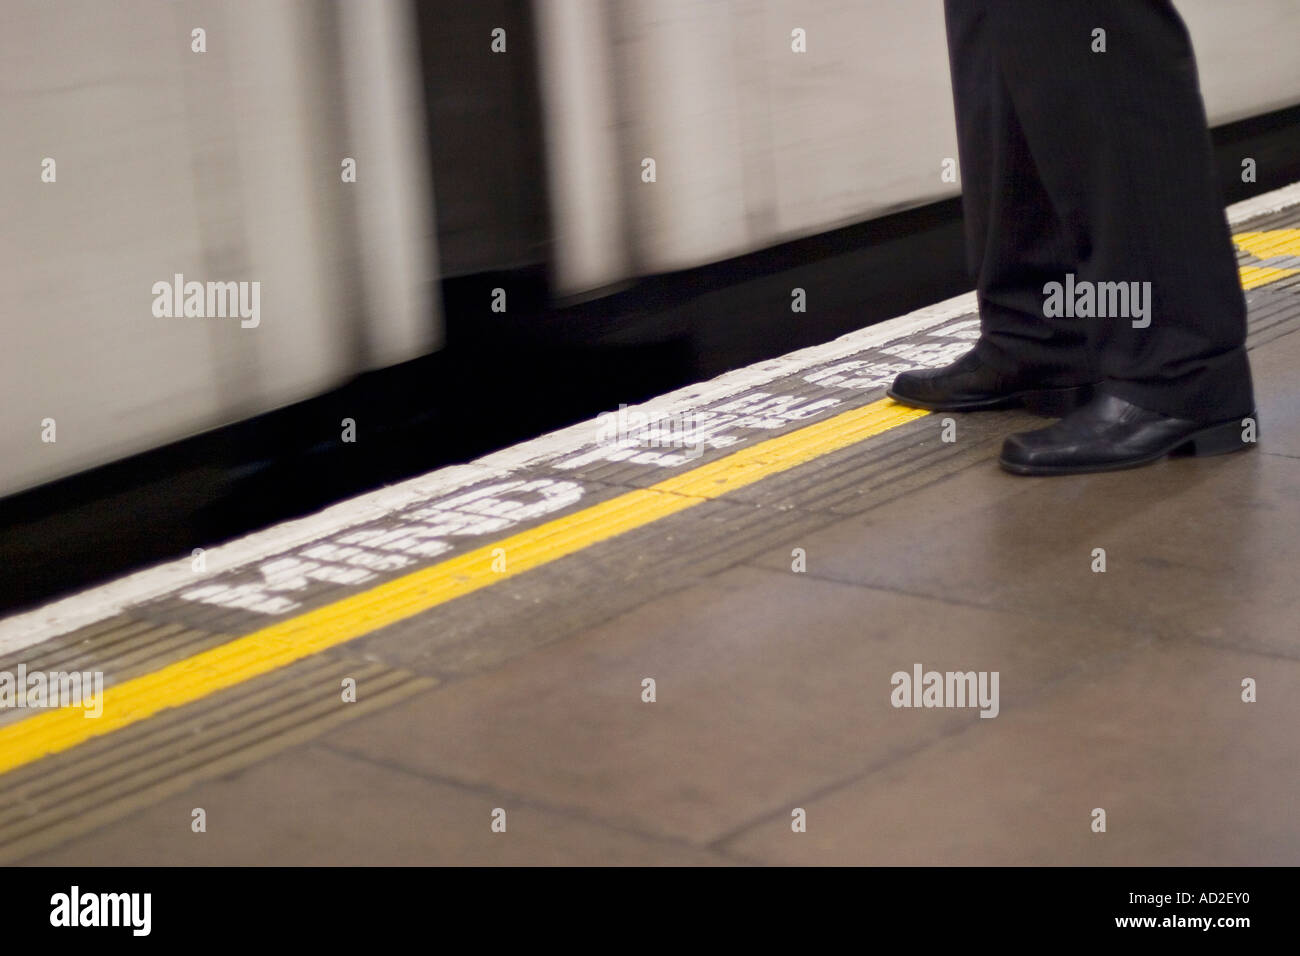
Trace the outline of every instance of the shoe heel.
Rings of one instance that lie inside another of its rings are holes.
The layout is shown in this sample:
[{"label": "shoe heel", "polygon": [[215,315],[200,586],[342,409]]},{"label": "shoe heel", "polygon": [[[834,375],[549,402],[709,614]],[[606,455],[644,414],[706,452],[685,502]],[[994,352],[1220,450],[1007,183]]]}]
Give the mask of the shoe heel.
[{"label": "shoe heel", "polygon": [[1095,385],[1083,385],[1075,387],[1055,389],[1041,389],[1025,394],[1022,399],[1023,407],[1033,414],[1045,417],[1063,417],[1086,404],[1093,398]]},{"label": "shoe heel", "polygon": [[[1244,426],[1241,418],[1207,428],[1195,434],[1182,446],[1178,449],[1179,453],[1199,457],[1219,455],[1248,449],[1254,443],[1243,439]],[[1258,440],[1258,424],[1254,440]],[[1242,417],[1254,418],[1254,414]]]}]

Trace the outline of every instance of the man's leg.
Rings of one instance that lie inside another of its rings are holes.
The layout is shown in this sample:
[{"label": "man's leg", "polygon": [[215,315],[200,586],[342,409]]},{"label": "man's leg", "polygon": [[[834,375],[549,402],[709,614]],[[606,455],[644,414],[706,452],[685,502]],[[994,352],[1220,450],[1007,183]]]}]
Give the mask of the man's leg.
[{"label": "man's leg", "polygon": [[998,0],[946,0],[946,17],[963,189],[962,195],[969,264],[980,306],[981,337],[977,350],[983,360],[1006,374],[1029,369],[1044,386],[1087,382],[1097,379],[1088,348],[1088,322],[1067,318],[1046,318],[1043,313],[1043,285],[1077,269],[1079,252],[1075,238],[1067,233],[1042,182],[998,63],[998,22],[990,9]]},{"label": "man's leg", "polygon": [[1169,0],[990,0],[995,54],[1034,162],[1054,209],[1078,247],[1077,279],[1098,283],[1150,283],[1149,326],[1136,328],[1128,315],[1097,320],[1097,344],[1105,391],[1152,412],[1199,422],[1215,422],[1251,413],[1254,400],[1245,348],[1245,304],[1217,180],[1191,44],[1185,27]]},{"label": "man's leg", "polygon": [[1090,396],[1086,385],[1100,378],[1088,346],[1088,325],[1084,320],[1043,317],[1042,286],[1077,268],[1077,242],[1065,232],[1037,171],[998,62],[997,20],[992,10],[997,0],[946,0],[946,20],[962,182],[962,197],[969,269],[975,283],[981,318],[981,337],[971,354],[942,369],[906,372],[899,376],[889,394],[901,402],[943,410],[968,410],[1026,404],[1038,411],[1061,414]]}]

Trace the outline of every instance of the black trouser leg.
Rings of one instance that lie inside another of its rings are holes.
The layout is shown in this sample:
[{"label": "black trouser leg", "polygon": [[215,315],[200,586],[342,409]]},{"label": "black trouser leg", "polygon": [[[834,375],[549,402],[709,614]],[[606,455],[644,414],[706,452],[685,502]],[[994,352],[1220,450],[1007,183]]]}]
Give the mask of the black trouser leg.
[{"label": "black trouser leg", "polygon": [[[1047,281],[1064,282],[1066,271],[1089,283],[1150,282],[1149,327],[1138,329],[1127,315],[1091,321],[1091,346],[1109,390],[1145,408],[1182,417],[1217,420],[1248,412],[1254,405],[1245,347],[1245,305],[1216,177],[1190,40],[1170,0],[947,0],[961,143],[964,186],[985,236],[977,282],[992,305],[986,318],[991,347],[1034,364],[1064,320],[1047,320],[1051,336],[1034,338],[1016,310],[1006,310],[1001,303],[1025,301],[1036,290],[1038,315],[1043,315],[1043,268],[1061,270]],[[1009,191],[1025,198],[1012,207],[1048,203],[1027,226],[1008,223],[1007,182],[1027,176],[1034,182]],[[1019,140],[998,117],[999,95],[1006,100]],[[983,61],[991,61],[1001,86],[990,95]],[[981,127],[985,111],[992,119],[984,144],[966,126]],[[1094,30],[1105,30],[1106,52],[1093,52]],[[1055,238],[1046,238],[1043,219],[1054,218]],[[1068,354],[1077,339],[1059,339]],[[1000,287],[1021,289],[1008,295]]]},{"label": "black trouser leg", "polygon": [[998,64],[997,21],[986,2],[947,0],[946,15],[962,181],[962,195],[970,274],[975,282],[981,318],[980,358],[1005,374],[1029,368],[1044,387],[1080,384],[1101,378],[1088,346],[1088,323],[1068,318],[1046,318],[1043,313],[1043,285],[1077,269],[1077,255],[1040,179]]}]

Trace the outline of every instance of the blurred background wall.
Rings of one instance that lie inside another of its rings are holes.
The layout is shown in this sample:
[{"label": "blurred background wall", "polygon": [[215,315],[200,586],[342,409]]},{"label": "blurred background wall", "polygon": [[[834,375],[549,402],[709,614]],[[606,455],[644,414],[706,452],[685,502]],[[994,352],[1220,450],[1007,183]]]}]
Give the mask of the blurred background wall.
[{"label": "blurred background wall", "polygon": [[[922,0],[536,0],[555,233],[557,287],[568,294],[613,283],[629,275],[685,268],[955,195],[960,186],[940,181],[940,159],[956,156],[942,1]],[[1300,4],[1292,0],[1178,0],[1198,50],[1207,109],[1215,126],[1300,102]],[[641,161],[648,156],[656,160],[658,183],[640,182]],[[795,28],[806,33],[806,54],[791,50]]]},{"label": "blurred background wall", "polygon": [[[412,12],[405,0],[369,0],[365,4],[271,0],[6,0],[0,7],[0,168],[0,320],[4,321],[0,363],[0,490],[10,492],[318,393],[358,371],[428,350],[438,344],[433,216]],[[154,317],[151,286],[178,273],[196,281],[260,281],[261,323],[242,329],[238,319]],[[357,159],[357,182],[341,182],[343,157]],[[43,419],[56,422],[56,442],[41,442]],[[41,182],[42,162],[54,159],[56,182]],[[195,28],[205,30],[206,53],[193,52]]]}]

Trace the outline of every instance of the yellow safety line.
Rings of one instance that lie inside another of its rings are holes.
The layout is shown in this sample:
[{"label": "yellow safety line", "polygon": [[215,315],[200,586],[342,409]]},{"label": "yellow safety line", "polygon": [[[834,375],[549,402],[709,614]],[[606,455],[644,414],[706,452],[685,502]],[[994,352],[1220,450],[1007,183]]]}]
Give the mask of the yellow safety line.
[{"label": "yellow safety line", "polygon": [[1281,229],[1255,232],[1251,231],[1233,234],[1233,243],[1250,254],[1262,259],[1291,255],[1300,256],[1300,229]]},{"label": "yellow safety line", "polygon": [[1253,265],[1245,265],[1240,267],[1241,283],[1244,289],[1251,290],[1300,273],[1300,269]]},{"label": "yellow safety line", "polygon": [[[423,612],[444,603],[722,495],[929,414],[884,399],[753,445],[649,487],[626,493],[272,625],[105,690],[101,717],[88,718],[79,706],[47,710],[0,729],[0,774],[141,721],[166,709],[180,707]],[[506,570],[496,572],[492,566],[498,549],[504,549]]]},{"label": "yellow safety line", "polygon": [[[1300,229],[1281,229],[1276,230],[1240,232],[1233,235],[1233,242],[1237,247],[1261,260],[1300,255]],[[1300,273],[1300,269],[1289,267],[1278,267],[1263,263],[1240,266],[1241,281],[1244,289],[1251,290]]]}]

